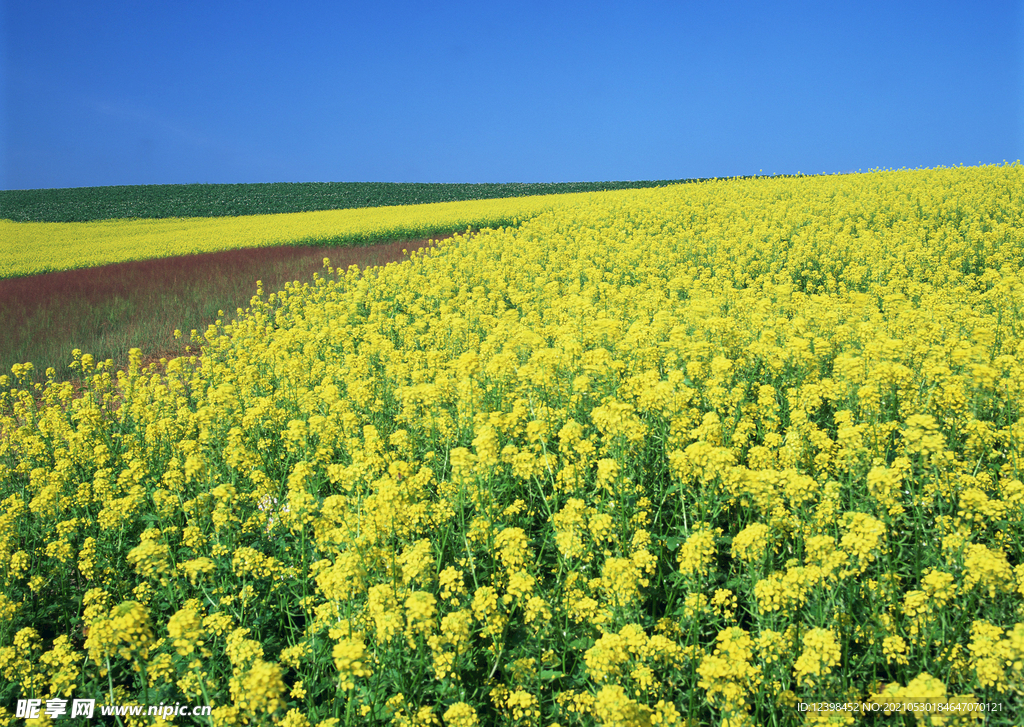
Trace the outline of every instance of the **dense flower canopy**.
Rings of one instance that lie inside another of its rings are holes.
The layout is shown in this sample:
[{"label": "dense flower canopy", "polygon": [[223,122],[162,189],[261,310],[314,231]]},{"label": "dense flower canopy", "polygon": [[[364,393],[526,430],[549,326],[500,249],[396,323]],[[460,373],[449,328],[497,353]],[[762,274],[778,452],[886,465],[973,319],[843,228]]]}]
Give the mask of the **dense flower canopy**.
[{"label": "dense flower canopy", "polygon": [[525,724],[682,725],[687,716],[715,725],[845,723],[852,713],[801,711],[800,703],[931,704],[930,724],[969,723],[984,707],[992,724],[1011,724],[1024,692],[1024,280],[1024,172],[1019,164],[781,180],[759,179],[574,196],[512,224],[452,238],[402,263],[365,271],[326,269],[314,282],[255,297],[245,314],[195,335],[203,357],[170,361],[163,375],[133,367],[119,373],[77,351],[76,360],[93,383],[83,399],[72,399],[70,385],[19,389],[24,367],[3,378],[0,402],[0,674],[0,702],[73,695],[115,702],[211,703],[218,724]]}]

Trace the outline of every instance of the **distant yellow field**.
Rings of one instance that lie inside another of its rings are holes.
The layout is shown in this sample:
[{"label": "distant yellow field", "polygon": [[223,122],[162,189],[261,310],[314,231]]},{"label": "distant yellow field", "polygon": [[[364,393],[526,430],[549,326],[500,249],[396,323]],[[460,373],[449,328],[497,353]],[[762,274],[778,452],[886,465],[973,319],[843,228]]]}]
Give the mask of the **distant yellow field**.
[{"label": "distant yellow field", "polygon": [[409,238],[472,227],[498,227],[595,193],[581,193],[396,206],[234,217],[110,220],[93,222],[55,223],[0,221],[0,279],[52,271],[91,267],[111,263],[246,248],[296,244],[354,243]]}]

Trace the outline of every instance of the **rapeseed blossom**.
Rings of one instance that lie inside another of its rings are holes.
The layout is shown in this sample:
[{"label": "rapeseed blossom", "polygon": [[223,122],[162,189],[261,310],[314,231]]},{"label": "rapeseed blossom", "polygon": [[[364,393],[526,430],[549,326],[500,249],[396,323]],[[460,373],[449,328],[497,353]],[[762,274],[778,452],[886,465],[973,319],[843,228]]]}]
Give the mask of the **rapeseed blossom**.
[{"label": "rapeseed blossom", "polygon": [[813,686],[832,673],[833,668],[839,665],[841,660],[841,650],[835,639],[835,634],[829,630],[817,628],[808,632],[803,639],[803,650],[794,665],[794,674],[799,683]]},{"label": "rapeseed blossom", "polygon": [[[250,308],[192,335],[203,356],[173,359],[163,369],[116,371],[79,350],[71,355],[87,380],[81,399],[58,385],[34,388],[25,365],[0,378],[0,698],[31,694],[212,704],[220,722],[306,725],[541,725],[800,724],[847,720],[799,711],[798,704],[832,700],[917,701],[934,705],[1006,704],[985,718],[1008,726],[1024,706],[1024,407],[1024,208],[1024,172],[1012,165],[815,178],[742,180],[567,197],[383,268],[339,270],[253,298]],[[976,718],[935,711],[921,721],[938,725]]]}]

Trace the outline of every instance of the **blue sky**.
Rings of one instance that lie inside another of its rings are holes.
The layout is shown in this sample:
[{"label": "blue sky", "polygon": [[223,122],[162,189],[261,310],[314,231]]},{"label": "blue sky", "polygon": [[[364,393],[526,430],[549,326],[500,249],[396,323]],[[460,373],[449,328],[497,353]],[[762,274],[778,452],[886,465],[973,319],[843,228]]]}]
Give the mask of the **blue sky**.
[{"label": "blue sky", "polygon": [[543,182],[671,179],[767,173],[812,173],[1011,162],[1024,155],[1024,2],[635,2],[258,2],[0,0],[0,189],[21,189],[134,184],[332,181],[451,182]]}]

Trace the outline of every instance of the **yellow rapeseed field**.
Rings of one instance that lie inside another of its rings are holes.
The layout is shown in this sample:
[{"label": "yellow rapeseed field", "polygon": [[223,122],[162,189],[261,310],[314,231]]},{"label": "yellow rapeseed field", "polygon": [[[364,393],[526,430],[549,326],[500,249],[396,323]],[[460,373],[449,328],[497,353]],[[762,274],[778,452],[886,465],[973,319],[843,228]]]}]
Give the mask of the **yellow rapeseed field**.
[{"label": "yellow rapeseed field", "polygon": [[1017,725],[1024,704],[1024,170],[1020,164],[826,177],[729,181],[571,197],[508,226],[452,238],[406,262],[363,271],[326,269],[314,283],[254,296],[245,314],[195,335],[203,357],[172,360],[164,372],[120,371],[75,351],[91,389],[76,400],[68,383],[26,388],[24,366],[0,381],[0,707],[9,723],[17,699],[94,699],[103,704],[209,704],[213,724],[350,725],[640,725],[967,724]]},{"label": "yellow rapeseed field", "polygon": [[436,233],[454,232],[471,227],[507,225],[520,218],[572,202],[580,193],[481,200],[234,217],[148,219],[115,219],[92,222],[18,222],[0,219],[0,279],[135,260],[213,252],[243,247],[264,247],[288,244],[352,244],[379,240],[412,239]]}]

